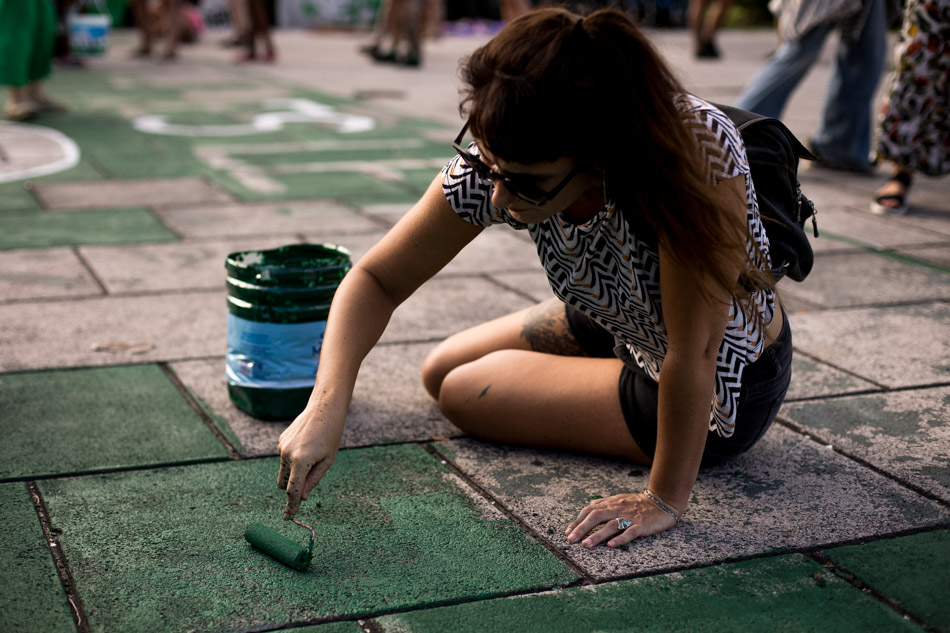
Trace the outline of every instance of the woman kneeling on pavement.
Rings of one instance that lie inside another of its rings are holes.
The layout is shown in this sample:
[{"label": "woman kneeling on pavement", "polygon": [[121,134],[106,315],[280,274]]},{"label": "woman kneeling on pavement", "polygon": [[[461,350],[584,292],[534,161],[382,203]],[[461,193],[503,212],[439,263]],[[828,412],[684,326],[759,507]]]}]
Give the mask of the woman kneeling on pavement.
[{"label": "woman kneeling on pavement", "polygon": [[561,8],[537,10],[517,19],[462,63],[464,125],[454,146],[457,152],[421,199],[343,280],[332,303],[315,386],[307,407],[280,438],[279,486],[287,491],[285,518],[291,518],[335,460],[359,366],[381,335],[394,309],[491,224],[505,224],[532,236],[556,298],[458,333],[439,344],[424,360],[423,383],[451,422],[472,436],[494,442],[618,457],[651,467],[648,489],[594,500],[565,530],[568,542],[613,547],[675,527],[686,508],[701,465],[719,462],[748,450],[769,428],[784,398],[791,376],[792,337],[769,275],[769,246],[760,218],[742,140],[730,119],[708,102],[686,93],[640,30],[621,12],[602,9],[583,18]]}]

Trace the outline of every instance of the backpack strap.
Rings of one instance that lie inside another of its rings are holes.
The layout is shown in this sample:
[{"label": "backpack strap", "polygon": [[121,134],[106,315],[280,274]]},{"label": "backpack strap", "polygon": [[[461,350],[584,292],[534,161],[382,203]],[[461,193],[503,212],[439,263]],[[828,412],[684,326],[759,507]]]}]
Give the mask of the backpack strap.
[{"label": "backpack strap", "polygon": [[715,107],[719,109],[731,119],[740,133],[746,128],[758,122],[771,120],[785,129],[795,152],[799,158],[814,161],[818,158],[806,147],[799,141],[797,137],[788,130],[784,123],[777,119],[732,106],[711,102],[710,103]]}]

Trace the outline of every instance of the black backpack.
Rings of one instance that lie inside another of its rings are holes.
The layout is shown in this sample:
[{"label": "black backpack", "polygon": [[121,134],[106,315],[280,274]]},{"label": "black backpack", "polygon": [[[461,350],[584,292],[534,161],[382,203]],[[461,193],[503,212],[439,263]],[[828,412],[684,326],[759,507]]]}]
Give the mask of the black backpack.
[{"label": "black backpack", "polygon": [[801,143],[781,121],[730,106],[714,104],[734,122],[743,139],[758,200],[760,214],[769,240],[773,275],[776,281],[786,276],[796,281],[803,281],[813,267],[814,253],[804,229],[805,221],[811,218],[814,236],[819,236],[814,204],[802,194],[797,174],[800,159],[815,160],[815,156]]}]

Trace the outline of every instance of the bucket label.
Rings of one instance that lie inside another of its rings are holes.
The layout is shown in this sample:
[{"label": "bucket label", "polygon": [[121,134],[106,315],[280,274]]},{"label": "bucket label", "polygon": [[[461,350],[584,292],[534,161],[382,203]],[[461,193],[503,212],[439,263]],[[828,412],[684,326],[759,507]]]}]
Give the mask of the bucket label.
[{"label": "bucket label", "polygon": [[326,325],[326,320],[292,324],[279,324],[246,320],[228,313],[227,318],[227,338],[226,371],[228,382],[238,386],[274,389],[292,389],[313,386]]}]

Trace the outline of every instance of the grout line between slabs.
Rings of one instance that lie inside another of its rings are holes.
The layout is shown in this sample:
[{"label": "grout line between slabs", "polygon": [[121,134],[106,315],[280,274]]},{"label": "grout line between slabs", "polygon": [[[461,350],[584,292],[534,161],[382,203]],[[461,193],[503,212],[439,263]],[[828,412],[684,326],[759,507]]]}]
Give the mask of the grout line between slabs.
[{"label": "grout line between slabs", "polygon": [[182,382],[175,372],[171,368],[167,362],[159,362],[158,366],[168,379],[177,389],[189,405],[197,414],[226,450],[229,456],[233,460],[241,459],[241,454],[216,425],[212,418],[197,401],[188,389]]},{"label": "grout line between slabs", "polygon": [[[520,518],[500,500],[466,474],[453,462],[430,443],[425,443],[421,446],[450,470],[477,493],[508,518],[513,521],[524,531],[567,566],[587,584],[597,584],[596,579],[587,572]],[[571,586],[576,583],[569,583],[563,586]]]},{"label": "grout line between slabs", "polygon": [[938,629],[904,608],[900,603],[880,592],[860,579],[858,575],[831,560],[821,551],[803,554],[836,576],[895,612],[902,617],[930,633],[937,633]]},{"label": "grout line between slabs", "polygon": [[44,535],[47,547],[50,552],[79,633],[89,633],[90,629],[80,597],[69,567],[67,559],[58,542],[58,533],[52,527],[47,509],[35,481],[30,481],[26,484],[28,489]]},{"label": "grout line between slabs", "polygon": [[834,452],[879,475],[895,483],[946,508],[950,508],[950,502],[932,492],[905,480],[898,476],[870,462],[835,445],[833,441],[828,440],[812,430],[779,415],[775,421],[786,428],[807,438],[823,446],[830,447]]}]

